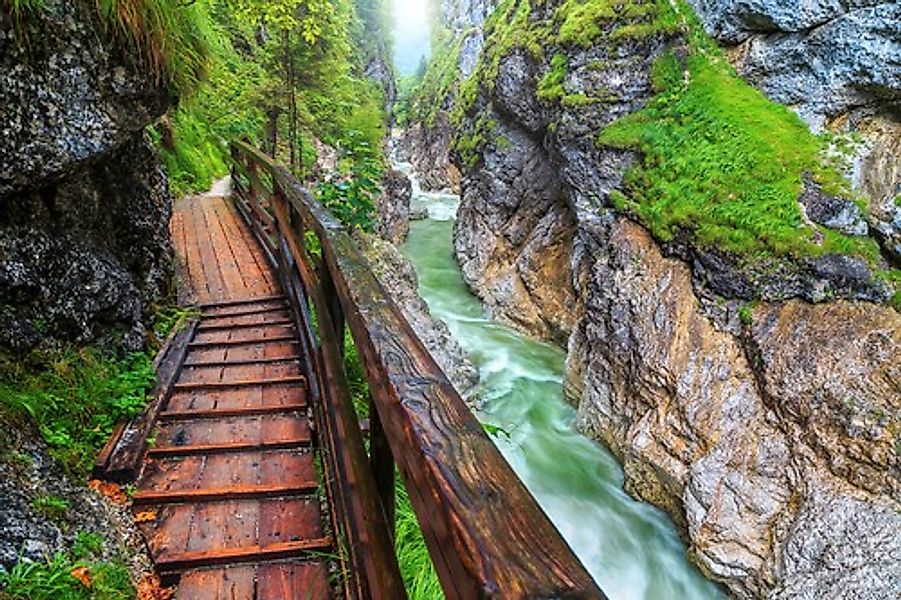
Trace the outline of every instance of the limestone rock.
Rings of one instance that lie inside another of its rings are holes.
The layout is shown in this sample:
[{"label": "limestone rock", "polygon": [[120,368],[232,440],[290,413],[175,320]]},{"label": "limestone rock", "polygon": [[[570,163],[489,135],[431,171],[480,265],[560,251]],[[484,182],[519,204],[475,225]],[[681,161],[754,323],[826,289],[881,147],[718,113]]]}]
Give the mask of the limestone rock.
[{"label": "limestone rock", "polygon": [[506,140],[501,147],[485,150],[483,166],[469,173],[454,229],[454,246],[464,279],[486,304],[494,317],[511,323],[537,336],[565,343],[572,325],[573,291],[567,257],[570,251],[574,226],[561,196],[560,184],[543,151],[524,131],[511,128],[499,130],[498,136]]},{"label": "limestone rock", "polygon": [[438,114],[434,126],[428,128],[422,124],[416,124],[405,131],[402,145],[410,158],[422,188],[426,191],[434,191],[449,190],[453,192],[459,192],[460,174],[458,167],[451,162],[450,153],[453,142],[454,131],[450,124],[448,112],[442,109]]},{"label": "limestone rock", "polygon": [[107,41],[90,3],[48,0],[37,25],[30,33],[17,33],[7,12],[0,10],[0,198],[17,189],[43,185],[81,167],[84,163],[113,150],[139,134],[148,123],[163,114],[172,99],[153,73],[139,64],[126,52]]},{"label": "limestone rock", "polygon": [[414,268],[393,244],[374,236],[356,233],[357,241],[375,274],[393,301],[398,305],[419,339],[423,341],[432,356],[445,373],[460,395],[465,399],[472,401],[479,378],[477,369],[469,360],[464,351],[453,337],[444,322],[432,316],[425,301],[419,296],[417,278]]},{"label": "limestone rock", "polygon": [[92,341],[100,338],[129,349],[143,348],[151,305],[165,293],[172,267],[168,226],[171,202],[166,179],[153,148],[142,130],[165,111],[173,100],[164,82],[106,34],[91,3],[50,0],[21,28],[15,27],[6,11],[0,11],[0,306],[0,348],[22,351],[44,340]]},{"label": "limestone rock", "polygon": [[825,194],[818,185],[807,177],[804,182],[804,188],[799,199],[808,218],[814,222],[848,235],[865,236],[868,232],[868,226],[864,216],[858,206],[849,200]]},{"label": "limestone rock", "polygon": [[772,0],[689,0],[709,33],[722,42],[730,45],[739,44],[732,57],[740,73],[776,101],[797,107],[800,114],[817,129],[822,125],[826,117],[838,115],[854,108],[897,102],[901,96],[901,4],[893,1],[861,0],[842,2],[835,0],[816,0],[800,3],[789,3]]},{"label": "limestone rock", "polygon": [[150,141],[140,137],[95,166],[39,191],[18,193],[6,199],[0,209],[0,300],[5,308],[0,315],[0,347],[23,351],[46,339],[64,339],[84,343],[103,337],[134,351],[145,344],[146,323],[151,304],[167,290],[172,266],[172,251],[168,225],[171,214],[171,201],[165,176]]},{"label": "limestone rock", "polygon": [[401,172],[397,170],[390,170],[384,176],[382,186],[383,190],[378,200],[378,213],[375,226],[376,233],[385,240],[394,244],[400,244],[405,240],[409,232],[410,210],[410,203],[412,192],[412,185],[409,179]]}]

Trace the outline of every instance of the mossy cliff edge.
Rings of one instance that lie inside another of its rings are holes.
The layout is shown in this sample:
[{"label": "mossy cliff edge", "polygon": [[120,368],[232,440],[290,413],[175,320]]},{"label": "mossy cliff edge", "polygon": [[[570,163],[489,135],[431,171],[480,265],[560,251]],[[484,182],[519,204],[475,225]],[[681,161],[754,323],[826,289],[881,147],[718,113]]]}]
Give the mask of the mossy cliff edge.
[{"label": "mossy cliff edge", "polygon": [[[891,116],[901,88],[876,67],[852,80],[829,79],[814,71],[806,81],[808,102],[785,107],[762,94],[775,89],[747,51],[758,39],[745,32],[724,51],[705,31],[730,3],[706,3],[701,22],[688,4],[651,0],[505,0],[482,22],[459,25],[440,49],[421,88],[420,137],[449,140],[463,198],[455,230],[455,251],[467,282],[497,317],[568,348],[567,393],[578,409],[580,427],[612,448],[624,462],[628,490],[666,509],[680,526],[702,571],[741,597],[826,597],[839,593],[882,598],[898,587],[898,527],[898,434],[901,429],[901,316],[898,312],[897,200],[898,168],[891,149],[898,123]],[[850,19],[874,36],[885,35],[884,19],[900,22],[892,10],[877,6],[873,16],[855,10]],[[478,59],[465,73],[455,49],[470,29],[481,37]],[[818,43],[818,28],[791,34],[794,44]],[[865,45],[862,53],[881,48],[889,62],[899,53],[895,43]],[[828,26],[847,21],[846,15],[830,16]],[[851,71],[829,65],[837,75]],[[459,65],[449,77],[445,65]]]}]

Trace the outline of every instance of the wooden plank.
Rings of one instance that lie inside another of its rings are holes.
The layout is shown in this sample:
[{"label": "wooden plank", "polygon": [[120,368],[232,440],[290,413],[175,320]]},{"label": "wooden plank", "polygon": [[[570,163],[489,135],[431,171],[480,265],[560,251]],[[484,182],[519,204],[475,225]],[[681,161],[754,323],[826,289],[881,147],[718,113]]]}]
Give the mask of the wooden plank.
[{"label": "wooden plank", "polygon": [[331,591],[328,581],[328,572],[326,566],[320,562],[314,563],[279,563],[263,565],[258,570],[257,600],[326,600],[332,597]]},{"label": "wooden plank", "polygon": [[263,562],[296,557],[314,557],[316,552],[326,551],[332,547],[332,540],[329,536],[315,539],[286,542],[264,546],[257,545],[223,550],[188,552],[159,559],[156,563],[157,568],[163,571],[180,571],[218,565],[253,562]]},{"label": "wooden plank", "polygon": [[159,418],[165,421],[184,419],[217,419],[221,418],[273,414],[300,411],[306,408],[306,404],[289,404],[287,405],[265,406],[256,406],[226,409],[201,410],[193,411],[189,410],[183,411],[168,411],[160,413]]},{"label": "wooden plank", "polygon": [[175,597],[180,600],[254,600],[256,584],[257,570],[256,566],[237,566],[218,569],[203,569],[189,572],[180,578]]},{"label": "wooden plank", "polygon": [[155,457],[190,456],[240,452],[246,451],[263,450],[294,449],[308,447],[312,441],[308,438],[297,438],[293,439],[269,440],[254,442],[229,442],[218,444],[171,446],[155,447],[148,450],[148,456]]},{"label": "wooden plank", "polygon": [[226,340],[197,342],[193,342],[188,346],[192,349],[232,346],[248,346],[262,344],[267,344],[277,342],[281,342],[298,343],[293,334],[286,334],[282,335],[278,335],[266,338],[252,339]]},{"label": "wooden plank", "polygon": [[288,309],[283,303],[278,306],[260,308],[221,313],[202,313],[203,321],[213,320],[234,318],[265,315],[269,313],[278,312],[285,313]]},{"label": "wooden plank", "polygon": [[257,379],[262,380],[269,380],[287,377],[297,377],[302,376],[301,368],[299,363],[296,359],[292,361],[258,361],[245,361],[241,364],[219,364],[200,366],[183,365],[178,384],[238,381]]},{"label": "wooden plank", "polygon": [[269,294],[255,297],[232,299],[225,299],[198,303],[197,306],[202,311],[227,307],[243,306],[247,305],[277,301],[285,302],[285,296],[281,294]]},{"label": "wooden plank", "polygon": [[203,368],[207,367],[216,368],[224,368],[236,366],[259,365],[264,364],[289,362],[294,363],[298,363],[301,359],[300,354],[294,354],[290,356],[280,356],[256,358],[254,359],[223,361],[188,361],[183,364],[184,369]]},{"label": "wooden plank", "polygon": [[198,328],[198,332],[221,331],[229,331],[241,329],[248,329],[264,327],[286,326],[293,327],[293,321],[285,317],[280,319],[273,319],[266,321],[243,323],[228,323],[224,324],[202,323]]},{"label": "wooden plank", "polygon": [[206,390],[202,392],[181,392],[173,394],[167,405],[166,412],[181,412],[226,410],[250,408],[283,407],[290,407],[294,408],[306,406],[307,402],[306,395],[308,388],[304,386],[272,386],[264,388],[236,388],[224,390]]},{"label": "wooden plank", "polygon": [[235,380],[231,381],[179,383],[175,384],[174,391],[183,392],[197,390],[217,389],[259,386],[286,385],[293,385],[304,384],[306,380],[301,374],[296,376],[288,376],[277,378],[267,379]]},{"label": "wooden plank", "polygon": [[135,506],[152,505],[174,503],[189,503],[258,498],[281,497],[295,495],[305,495],[316,491],[318,485],[316,481],[306,481],[298,484],[238,485],[227,488],[199,489],[189,489],[165,491],[140,490],[134,493],[133,500]]}]

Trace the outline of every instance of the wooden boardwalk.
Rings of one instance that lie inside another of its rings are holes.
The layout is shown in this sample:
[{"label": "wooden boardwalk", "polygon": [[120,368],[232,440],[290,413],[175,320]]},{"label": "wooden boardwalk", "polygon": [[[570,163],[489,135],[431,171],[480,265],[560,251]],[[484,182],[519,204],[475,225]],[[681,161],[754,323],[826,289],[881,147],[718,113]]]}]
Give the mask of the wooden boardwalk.
[{"label": "wooden boardwalk", "polygon": [[176,597],[187,599],[315,599],[332,597],[327,557],[335,551],[318,469],[295,328],[269,263],[230,201],[219,197],[201,196],[180,201],[171,224],[182,278],[190,284],[190,298],[201,310],[201,318],[188,345],[185,362],[168,401],[162,406],[155,435],[136,485],[133,508],[159,572],[181,578]]}]

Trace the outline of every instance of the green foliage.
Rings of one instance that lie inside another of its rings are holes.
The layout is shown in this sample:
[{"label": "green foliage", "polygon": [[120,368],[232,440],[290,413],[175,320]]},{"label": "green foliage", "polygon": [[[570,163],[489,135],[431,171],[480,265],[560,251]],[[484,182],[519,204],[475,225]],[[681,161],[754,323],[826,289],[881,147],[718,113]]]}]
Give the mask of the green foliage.
[{"label": "green foliage", "polygon": [[640,150],[642,161],[627,173],[624,182],[625,195],[617,205],[635,214],[660,240],[670,241],[679,230],[689,230],[701,246],[717,246],[746,256],[761,257],[788,255],[803,256],[834,252],[857,254],[873,259],[878,251],[871,239],[847,237],[832,231],[820,230],[823,242],[818,244],[816,230],[803,222],[797,201],[804,173],[813,173],[824,185],[837,187],[838,176],[822,166],[822,144],[789,109],[770,101],[736,75],[719,56],[695,49],[684,65],[671,54],[659,58],[652,71],[654,87],[660,91],[644,109],[618,120],[599,134],[598,145]]},{"label": "green foliage", "polygon": [[316,187],[316,197],[336,217],[346,225],[367,231],[371,230],[373,216],[375,209],[375,197],[379,190],[378,182],[381,174],[381,165],[373,159],[363,157],[352,162],[349,173],[337,173]]},{"label": "green foliage", "polygon": [[396,513],[395,546],[401,573],[410,600],[439,600],[445,597],[432,562],[419,525],[405,488],[400,477],[396,477]]},{"label": "green foliage", "polygon": [[55,496],[40,496],[33,499],[31,505],[33,510],[54,523],[62,529],[68,529],[68,516],[69,505],[68,501],[62,498]]},{"label": "green foliage", "polygon": [[161,307],[156,310],[154,325],[154,332],[158,340],[162,341],[166,339],[169,335],[180,323],[184,324],[186,320],[192,317],[199,316],[199,312],[194,308],[186,308],[175,305]]},{"label": "green foliage", "polygon": [[8,573],[0,572],[0,600],[130,600],[136,596],[126,565],[120,560],[108,562],[101,561],[99,557],[103,541],[98,535],[79,533],[71,552],[61,552],[43,562],[18,561]]},{"label": "green foliage", "polygon": [[429,127],[434,126],[438,113],[446,103],[448,96],[454,92],[459,78],[458,62],[463,42],[470,35],[471,31],[464,32],[451,39],[448,31],[442,30],[445,34],[437,36],[432,42],[438,44],[433,47],[432,55],[419,84],[412,93],[411,106],[411,115],[414,122],[424,123]]},{"label": "green foliage", "polygon": [[154,383],[155,375],[151,359],[144,353],[134,353],[121,358],[107,356],[96,349],[63,348],[46,351],[36,351],[22,359],[0,358],[0,415],[14,421],[33,423],[50,447],[51,453],[70,474],[83,478],[89,472],[96,454],[109,437],[116,422],[137,415],[144,407],[147,389]]},{"label": "green foliage", "polygon": [[175,93],[181,96],[191,95],[209,71],[209,49],[207,42],[210,32],[204,1],[188,2],[181,0],[96,0],[97,8],[110,33],[125,44],[137,55],[161,78],[168,82]]},{"label": "green foliage", "polygon": [[[208,0],[207,18],[212,62],[209,80],[188,104],[184,104],[173,114],[167,131],[164,123],[155,131],[175,193],[180,194],[207,189],[213,180],[227,173],[227,144],[234,139],[251,139],[305,180],[316,158],[312,142],[315,137],[338,149],[343,158],[342,173],[352,173],[354,160],[384,162],[381,150],[386,118],[382,90],[362,74],[363,66],[373,53],[386,51],[386,42],[367,39],[382,37],[384,0],[336,0]],[[356,13],[356,6],[365,14],[361,19]],[[356,169],[366,171],[370,165],[362,165]],[[362,46],[353,41],[366,39]]]}]

